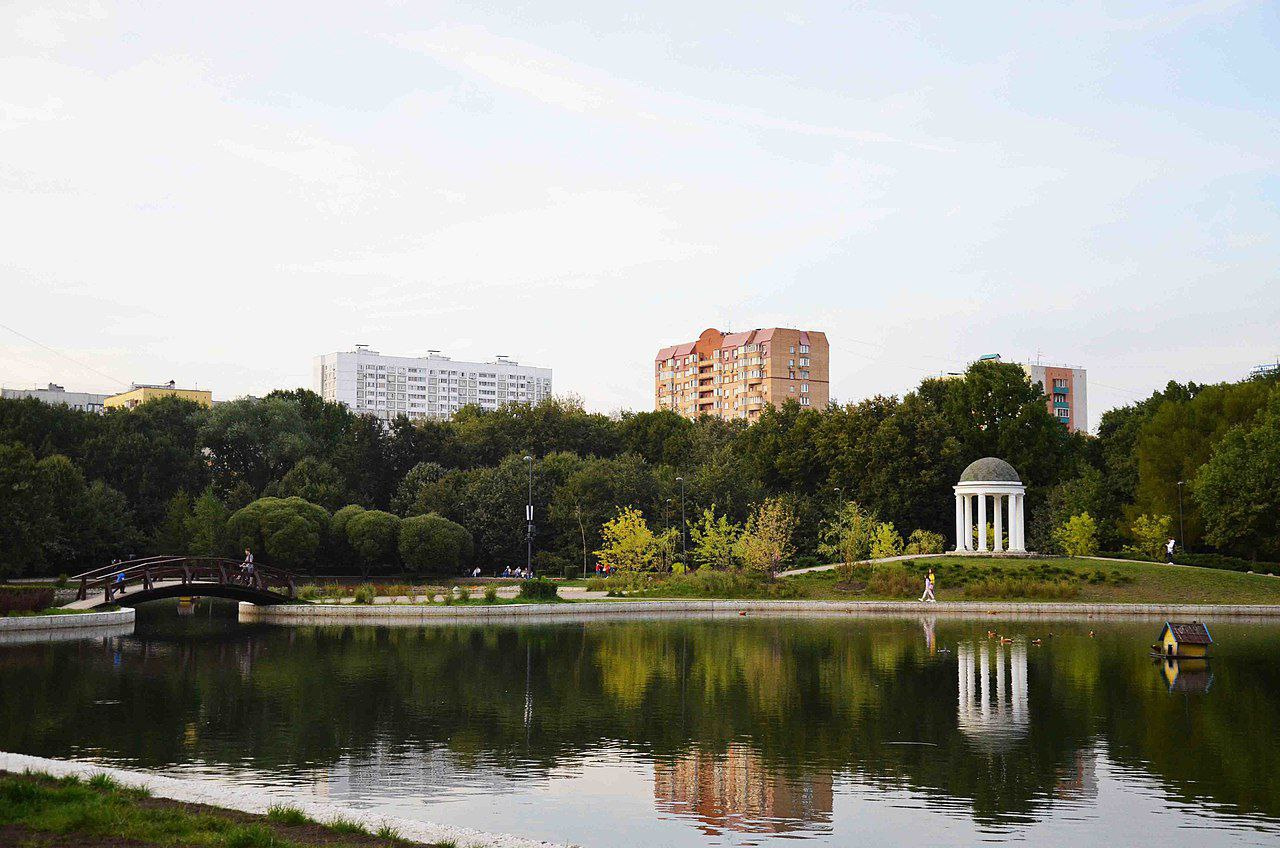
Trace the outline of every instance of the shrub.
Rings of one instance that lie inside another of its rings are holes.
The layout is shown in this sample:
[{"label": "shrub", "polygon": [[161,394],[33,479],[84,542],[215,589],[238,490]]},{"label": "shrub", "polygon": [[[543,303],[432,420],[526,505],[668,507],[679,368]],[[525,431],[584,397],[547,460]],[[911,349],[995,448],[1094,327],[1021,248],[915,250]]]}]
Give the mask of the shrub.
[{"label": "shrub", "polygon": [[52,588],[42,587],[0,586],[0,614],[6,614],[12,612],[36,612],[49,608],[53,604],[55,592]]},{"label": "shrub", "polygon": [[666,597],[722,598],[750,599],[759,598],[791,598],[800,596],[801,590],[793,581],[785,579],[779,580],[748,572],[724,571],[708,568],[702,568],[684,575],[673,576],[643,588],[643,594]]},{"label": "shrub", "polygon": [[1068,557],[1094,556],[1097,552],[1098,544],[1097,524],[1087,511],[1069,518],[1054,533],[1054,539]]},{"label": "shrub", "polygon": [[59,589],[68,587],[69,582],[69,576],[65,573],[60,573],[57,578],[55,585]]},{"label": "shrub", "polygon": [[372,604],[376,595],[375,588],[367,584],[363,584],[356,588],[353,595],[354,603],[359,604]]},{"label": "shrub", "polygon": [[487,585],[484,590],[484,602],[487,604],[492,604],[496,602],[498,598],[497,589],[494,585]]},{"label": "shrub", "polygon": [[314,600],[321,597],[321,588],[313,584],[307,584],[302,586],[298,587],[296,594],[297,598],[303,600]]},{"label": "shrub", "polygon": [[922,529],[917,529],[910,534],[903,553],[910,555],[926,555],[941,554],[945,552],[946,540],[942,534]]},{"label": "shrub", "polygon": [[457,597],[459,602],[465,602],[470,600],[471,592],[469,588],[465,587],[458,587],[457,592]]},{"label": "shrub", "polygon": [[611,587],[608,578],[596,577],[590,577],[587,581],[586,588],[590,591],[608,591]]},{"label": "shrub", "polygon": [[562,576],[567,579],[572,579],[580,576],[581,571],[577,566],[570,564],[565,564],[562,568]]},{"label": "shrub", "polygon": [[1135,519],[1131,527],[1131,535],[1134,541],[1133,546],[1126,546],[1126,550],[1155,561],[1160,557],[1169,536],[1172,519],[1167,515],[1152,515],[1144,514]]},{"label": "shrub", "polygon": [[347,540],[360,562],[363,574],[367,576],[372,570],[388,571],[395,567],[398,549],[397,544],[401,528],[401,519],[393,514],[379,510],[366,510],[351,517],[346,523]]},{"label": "shrub", "polygon": [[264,551],[273,564],[296,570],[313,564],[322,541],[330,525],[330,515],[324,508],[298,497],[283,498],[265,497],[250,503],[232,515],[226,524],[226,536],[238,551],[247,548],[257,553]]},{"label": "shrub", "polygon": [[1079,584],[1063,579],[1049,581],[1015,577],[1002,577],[992,576],[972,580],[965,584],[963,590],[966,597],[986,599],[1008,599],[1031,598],[1065,600],[1078,596],[1080,589]]},{"label": "shrub", "polygon": [[905,563],[890,563],[876,566],[872,569],[867,581],[867,592],[872,595],[888,597],[915,597],[922,589],[923,581],[911,573]]},{"label": "shrub", "polygon": [[872,532],[870,556],[874,559],[881,559],[901,555],[903,551],[903,541],[893,524],[888,522],[876,523]]},{"label": "shrub", "polygon": [[519,597],[528,600],[555,600],[558,596],[555,584],[544,578],[521,581]]},{"label": "shrub", "polygon": [[822,533],[822,541],[819,546],[819,553],[832,561],[839,561],[851,564],[865,559],[870,555],[872,536],[876,523],[873,517],[856,502],[850,501],[844,505],[832,521],[825,523]]}]

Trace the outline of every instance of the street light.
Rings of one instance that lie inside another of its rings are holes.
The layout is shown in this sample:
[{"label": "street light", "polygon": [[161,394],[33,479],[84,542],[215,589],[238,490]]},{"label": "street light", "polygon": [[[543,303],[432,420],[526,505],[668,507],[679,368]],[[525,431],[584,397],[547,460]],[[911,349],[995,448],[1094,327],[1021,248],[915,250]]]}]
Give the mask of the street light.
[{"label": "street light", "polygon": [[532,576],[532,540],[534,532],[532,495],[532,484],[533,480],[532,476],[533,458],[529,455],[525,455],[522,460],[528,464],[528,498],[526,510],[527,534],[527,564],[526,569]]},{"label": "street light", "polygon": [[680,485],[681,493],[681,533],[683,564],[687,569],[689,565],[688,561],[686,536],[687,524],[685,509],[685,486],[683,477],[677,477],[676,480]]},{"label": "street light", "polygon": [[[672,498],[666,498],[664,504],[664,538],[669,531],[669,513],[673,502]],[[665,563],[666,556],[666,546],[664,542],[663,548],[664,566],[668,565]]]},{"label": "street light", "polygon": [[1179,540],[1185,552],[1186,545],[1185,540],[1185,531],[1183,519],[1183,502],[1182,494],[1185,481],[1179,480],[1177,485],[1179,508],[1179,519],[1180,535]]},{"label": "street light", "polygon": [[834,488],[840,508],[843,508],[844,503],[842,495],[843,489],[838,486]]}]

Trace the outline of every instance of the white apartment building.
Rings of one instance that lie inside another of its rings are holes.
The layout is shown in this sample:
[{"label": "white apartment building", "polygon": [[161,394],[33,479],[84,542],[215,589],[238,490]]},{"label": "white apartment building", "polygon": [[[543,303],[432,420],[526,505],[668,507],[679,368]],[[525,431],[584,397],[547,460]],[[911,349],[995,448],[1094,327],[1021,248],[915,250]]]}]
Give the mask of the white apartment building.
[{"label": "white apartment building", "polygon": [[0,397],[7,399],[35,398],[49,405],[65,405],[73,409],[100,413],[104,411],[104,401],[111,395],[102,393],[70,392],[60,385],[49,382],[46,388],[20,389],[0,389]]},{"label": "white apartment building", "polygon": [[507,403],[536,403],[552,396],[552,369],[522,365],[500,355],[494,362],[482,363],[456,361],[431,350],[425,358],[383,355],[363,345],[356,345],[356,350],[316,356],[314,363],[314,381],[316,390],[325,400],[344,404],[353,411],[389,421],[403,415],[411,419],[447,419],[466,405],[477,405],[486,410],[494,410]]}]

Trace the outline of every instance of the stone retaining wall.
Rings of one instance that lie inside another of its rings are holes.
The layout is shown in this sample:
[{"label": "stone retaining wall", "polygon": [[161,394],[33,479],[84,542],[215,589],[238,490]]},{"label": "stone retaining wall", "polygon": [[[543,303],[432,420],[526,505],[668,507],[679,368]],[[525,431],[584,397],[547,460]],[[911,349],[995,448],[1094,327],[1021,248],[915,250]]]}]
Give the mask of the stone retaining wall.
[{"label": "stone retaining wall", "polygon": [[1222,605],[948,602],[927,604],[907,601],[721,600],[692,600],[596,601],[558,604],[526,604],[482,606],[364,605],[304,604],[260,607],[241,603],[240,620],[276,624],[351,624],[414,625],[436,622],[556,620],[603,617],[676,617],[688,615],[737,615],[741,614],[808,615],[958,616],[963,617],[1004,616],[1075,618],[1102,617],[1175,617],[1196,618],[1225,617],[1280,618],[1280,605]]},{"label": "stone retaining wall", "polygon": [[134,623],[135,612],[131,607],[115,611],[57,615],[11,616],[0,617],[0,633],[23,631],[52,630],[77,630],[89,628],[125,625]]}]

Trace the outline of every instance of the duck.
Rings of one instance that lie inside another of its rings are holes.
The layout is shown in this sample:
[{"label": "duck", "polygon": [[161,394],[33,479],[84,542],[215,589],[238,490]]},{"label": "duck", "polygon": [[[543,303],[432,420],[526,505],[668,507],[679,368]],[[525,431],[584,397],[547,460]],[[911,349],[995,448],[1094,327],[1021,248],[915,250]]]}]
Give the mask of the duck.
[{"label": "duck", "polygon": [[1035,639],[1031,640],[1031,644],[1037,646],[1038,646],[1042,645],[1042,641],[1039,637]]}]

